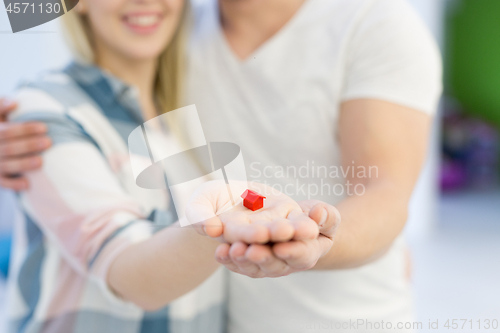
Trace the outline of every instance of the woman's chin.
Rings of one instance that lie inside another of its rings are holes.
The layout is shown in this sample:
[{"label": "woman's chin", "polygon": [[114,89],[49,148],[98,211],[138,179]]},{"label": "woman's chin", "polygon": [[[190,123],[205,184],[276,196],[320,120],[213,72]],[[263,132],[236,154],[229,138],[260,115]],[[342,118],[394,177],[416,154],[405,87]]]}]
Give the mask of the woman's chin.
[{"label": "woman's chin", "polygon": [[137,45],[136,47],[132,47],[126,50],[123,50],[123,55],[127,58],[137,61],[146,61],[155,60],[161,55],[162,51],[162,50],[157,48],[157,47],[147,49],[144,45]]}]

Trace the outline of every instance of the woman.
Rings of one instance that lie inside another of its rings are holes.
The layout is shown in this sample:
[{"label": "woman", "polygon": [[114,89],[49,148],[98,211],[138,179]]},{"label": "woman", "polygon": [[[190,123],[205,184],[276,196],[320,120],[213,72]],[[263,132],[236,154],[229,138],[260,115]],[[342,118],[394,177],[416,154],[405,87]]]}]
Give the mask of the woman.
[{"label": "woman", "polygon": [[[23,85],[19,90],[20,108],[11,116],[14,121],[43,121],[48,127],[53,146],[44,155],[44,169],[29,174],[31,188],[19,196],[25,215],[25,222],[16,226],[16,244],[10,289],[10,332],[165,332],[170,330],[217,332],[222,330],[222,287],[217,275],[210,279],[194,293],[174,301],[206,280],[219,267],[213,257],[218,241],[198,235],[192,228],[177,228],[176,216],[167,191],[143,190],[136,186],[129,165],[126,141],[130,132],[145,121],[177,107],[181,75],[183,28],[182,22],[186,20],[187,8],[182,0],[140,2],[128,0],[82,0],[74,10],[64,16],[64,28],[79,59],[60,72],[49,73],[35,82]],[[305,223],[311,232],[303,237],[316,238],[317,225],[303,215],[298,205],[286,196],[269,196],[267,214],[263,219],[268,222],[275,218],[286,218],[291,211],[300,211],[298,219]],[[233,228],[245,232],[245,241],[265,242],[276,239],[280,227],[270,230],[260,225]],[[278,240],[287,240],[294,236],[292,231]],[[224,234],[227,240],[238,236],[229,232]],[[157,233],[153,229],[165,228]]]}]

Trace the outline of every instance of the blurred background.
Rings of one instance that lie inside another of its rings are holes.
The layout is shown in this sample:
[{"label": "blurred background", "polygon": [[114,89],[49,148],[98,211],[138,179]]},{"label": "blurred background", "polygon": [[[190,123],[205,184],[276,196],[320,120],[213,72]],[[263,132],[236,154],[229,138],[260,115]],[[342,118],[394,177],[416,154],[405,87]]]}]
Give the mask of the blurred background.
[{"label": "blurred background", "polygon": [[[436,38],[442,50],[445,67],[445,91],[435,124],[429,157],[411,203],[409,221],[405,232],[412,251],[417,318],[426,327],[429,320],[444,322],[449,319],[500,320],[500,0],[402,0],[412,3]],[[20,81],[32,78],[41,71],[62,66],[71,58],[63,43],[57,22],[53,21],[20,33],[12,34],[4,6],[0,8],[0,96],[10,96]],[[5,305],[5,279],[7,275],[12,226],[15,222],[14,194],[0,189],[0,333]],[[485,331],[468,329],[462,331],[471,332]]]}]

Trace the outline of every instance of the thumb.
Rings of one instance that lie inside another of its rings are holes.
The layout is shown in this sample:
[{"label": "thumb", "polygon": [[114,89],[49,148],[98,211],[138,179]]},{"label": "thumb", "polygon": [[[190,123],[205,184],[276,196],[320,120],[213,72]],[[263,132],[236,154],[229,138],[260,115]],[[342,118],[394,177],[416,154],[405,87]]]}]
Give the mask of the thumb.
[{"label": "thumb", "polygon": [[221,236],[223,232],[223,225],[220,219],[215,215],[214,208],[208,200],[197,200],[189,203],[186,208],[186,217],[191,225],[192,223],[195,228],[200,234],[215,238]]},{"label": "thumb", "polygon": [[339,211],[334,206],[323,203],[319,203],[310,209],[309,213],[309,217],[318,223],[319,229],[320,234],[330,238],[333,238],[337,229],[341,222],[341,216]]},{"label": "thumb", "polygon": [[186,217],[190,224],[194,225],[197,231],[204,235],[216,238],[223,234],[223,225],[218,215],[231,207],[229,197],[226,198],[220,194],[225,192],[220,189],[226,189],[226,185],[224,182],[216,181],[211,181],[205,183],[196,189],[189,199],[185,209]]}]

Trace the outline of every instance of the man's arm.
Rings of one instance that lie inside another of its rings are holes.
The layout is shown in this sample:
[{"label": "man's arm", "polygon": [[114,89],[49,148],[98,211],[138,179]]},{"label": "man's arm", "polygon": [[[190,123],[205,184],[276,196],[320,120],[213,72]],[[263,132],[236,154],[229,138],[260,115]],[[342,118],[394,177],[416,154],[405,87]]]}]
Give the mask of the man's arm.
[{"label": "man's arm", "polygon": [[342,223],[338,229],[332,249],[318,261],[315,269],[334,269],[354,267],[362,265],[377,259],[387,251],[395,239],[401,232],[406,222],[409,201],[422,167],[427,151],[431,117],[424,113],[387,102],[369,99],[348,101],[342,105],[339,126],[343,166],[353,165],[365,167],[368,172],[372,166],[372,178],[347,178],[353,185],[360,184],[366,189],[364,195],[348,197],[336,206],[342,217]]},{"label": "man's arm", "polygon": [[27,179],[23,174],[28,171],[39,169],[42,163],[42,159],[39,155],[42,151],[48,149],[51,145],[50,139],[46,136],[47,128],[45,124],[33,122],[31,123],[6,123],[7,115],[16,108],[16,103],[0,97],[0,186],[17,191],[24,190],[29,187],[29,183]]},{"label": "man's arm", "polygon": [[364,99],[346,102],[342,105],[339,123],[339,135],[344,169],[348,166],[365,167],[367,175],[372,169],[372,177],[345,179],[353,185],[361,184],[365,189],[363,195],[348,197],[335,207],[318,201],[312,201],[301,203],[303,210],[320,225],[320,234],[317,240],[283,242],[272,246],[255,244],[247,245],[240,242],[231,245],[221,244],[216,250],[216,259],[232,271],[256,277],[273,276],[281,276],[308,269],[339,269],[357,267],[377,259],[386,252],[405,225],[409,200],[418,177],[426,154],[431,118],[424,113],[384,101]]}]

